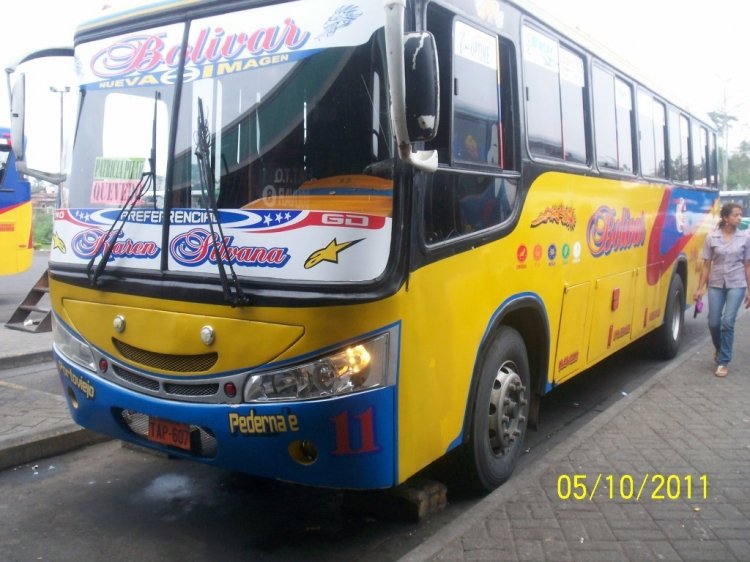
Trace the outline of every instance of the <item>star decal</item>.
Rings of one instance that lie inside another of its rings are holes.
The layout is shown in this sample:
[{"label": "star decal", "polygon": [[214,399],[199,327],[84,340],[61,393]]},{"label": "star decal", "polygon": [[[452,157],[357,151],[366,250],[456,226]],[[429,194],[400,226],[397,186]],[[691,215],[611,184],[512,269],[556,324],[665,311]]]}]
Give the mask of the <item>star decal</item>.
[{"label": "star decal", "polygon": [[336,264],[338,264],[338,254],[344,250],[361,241],[362,239],[341,243],[339,244],[335,238],[326,246],[326,247],[315,251],[305,260],[304,268],[309,269],[324,261]]}]

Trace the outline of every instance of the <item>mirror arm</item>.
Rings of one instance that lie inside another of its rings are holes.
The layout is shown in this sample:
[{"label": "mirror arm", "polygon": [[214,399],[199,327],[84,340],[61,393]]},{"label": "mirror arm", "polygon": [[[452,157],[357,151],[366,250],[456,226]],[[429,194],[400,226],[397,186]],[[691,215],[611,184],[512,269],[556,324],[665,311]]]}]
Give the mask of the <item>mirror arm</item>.
[{"label": "mirror arm", "polygon": [[68,174],[60,173],[51,173],[28,168],[25,161],[16,161],[16,168],[19,173],[59,186],[66,180]]},{"label": "mirror arm", "polygon": [[436,150],[413,152],[408,133],[406,120],[404,52],[403,43],[403,28],[405,0],[385,0],[386,19],[385,28],[385,38],[388,66],[388,72],[391,108],[391,119],[396,138],[400,158],[419,169],[433,173],[437,169],[438,157]]}]

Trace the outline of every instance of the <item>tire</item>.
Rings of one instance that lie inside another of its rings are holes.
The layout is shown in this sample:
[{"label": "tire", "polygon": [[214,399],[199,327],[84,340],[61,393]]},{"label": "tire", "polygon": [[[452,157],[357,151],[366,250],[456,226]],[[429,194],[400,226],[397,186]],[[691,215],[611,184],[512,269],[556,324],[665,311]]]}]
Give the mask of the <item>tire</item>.
[{"label": "tire", "polygon": [[471,423],[469,441],[463,445],[466,470],[463,474],[461,489],[471,494],[491,492],[511,476],[522,448],[527,426],[529,407],[529,363],[525,344],[519,333],[512,328],[502,327],[486,353],[481,368],[471,412]]},{"label": "tire", "polygon": [[666,360],[673,359],[678,353],[684,330],[685,292],[682,280],[679,275],[674,275],[670,283],[669,291],[667,296],[664,320],[663,325],[654,332],[651,341],[653,351],[657,358]]}]

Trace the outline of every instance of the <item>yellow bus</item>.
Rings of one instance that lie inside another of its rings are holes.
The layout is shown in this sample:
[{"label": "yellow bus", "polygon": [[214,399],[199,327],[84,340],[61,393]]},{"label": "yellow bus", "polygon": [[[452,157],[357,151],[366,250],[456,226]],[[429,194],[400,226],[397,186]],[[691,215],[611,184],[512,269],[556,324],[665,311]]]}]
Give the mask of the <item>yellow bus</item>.
[{"label": "yellow bus", "polygon": [[74,38],[80,96],[78,123],[49,263],[55,357],[73,418],[81,425],[114,437],[219,467],[314,486],[360,489],[397,486],[440,457],[455,456],[462,481],[475,491],[491,490],[509,478],[545,393],[639,338],[648,337],[665,358],[675,357],[682,335],[686,298],[697,286],[700,244],[714,219],[717,194],[716,134],[705,122],[518,3],[494,1],[298,0],[285,2],[160,2],[103,16],[80,27]]},{"label": "yellow bus", "polygon": [[30,183],[26,179],[16,168],[16,155],[12,145],[10,129],[5,127],[0,127],[0,275],[9,275],[23,272],[30,268],[33,255],[32,220],[32,209]]}]

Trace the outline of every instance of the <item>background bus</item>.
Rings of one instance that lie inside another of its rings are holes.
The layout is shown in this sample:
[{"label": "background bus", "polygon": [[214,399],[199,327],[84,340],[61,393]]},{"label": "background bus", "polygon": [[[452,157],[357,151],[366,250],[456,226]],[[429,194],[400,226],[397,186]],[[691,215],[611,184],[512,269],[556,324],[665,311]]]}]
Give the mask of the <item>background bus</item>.
[{"label": "background bus", "polygon": [[743,206],[743,217],[739,228],[743,230],[748,228],[750,225],[750,190],[722,190],[720,193],[720,201],[722,205],[729,202],[738,203]]},{"label": "background bus", "polygon": [[0,275],[8,275],[26,271],[31,265],[33,254],[32,225],[32,210],[30,184],[16,169],[16,156],[13,150],[9,128],[0,127]]},{"label": "background bus", "polygon": [[702,241],[715,219],[717,192],[716,136],[708,124],[580,42],[516,3],[432,2],[301,0],[258,4],[165,2],[102,17],[79,28],[75,42],[80,94],[78,126],[56,220],[50,263],[50,292],[55,320],[55,356],[73,419],[93,430],[204,463],[303,484],[344,488],[380,488],[398,485],[443,456],[458,461],[457,479],[473,490],[490,490],[509,478],[544,394],[643,336],[665,358],[675,357],[681,342],[686,298],[696,287]]}]

